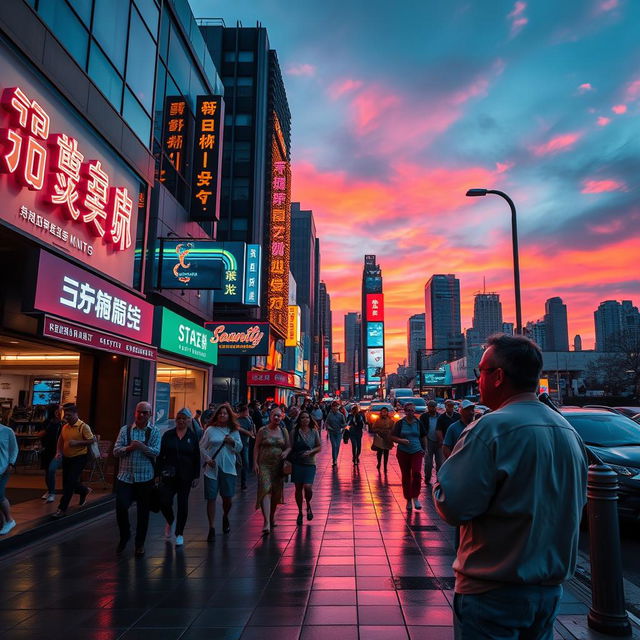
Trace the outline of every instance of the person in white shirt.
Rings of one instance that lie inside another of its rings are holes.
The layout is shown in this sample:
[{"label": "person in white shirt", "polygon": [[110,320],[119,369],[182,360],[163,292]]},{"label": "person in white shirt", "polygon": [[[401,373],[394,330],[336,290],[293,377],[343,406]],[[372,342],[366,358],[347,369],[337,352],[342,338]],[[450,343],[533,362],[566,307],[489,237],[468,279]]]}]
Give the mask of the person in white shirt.
[{"label": "person in white shirt", "polygon": [[208,542],[213,542],[215,538],[215,523],[216,501],[218,494],[222,496],[223,510],[222,524],[224,534],[230,531],[229,515],[236,486],[236,454],[242,451],[243,447],[239,431],[238,421],[229,404],[225,403],[219,406],[211,418],[200,442],[200,448],[204,461],[204,492],[207,503],[207,513],[209,524]]},{"label": "person in white shirt", "polygon": [[17,525],[11,514],[9,502],[5,495],[5,490],[9,475],[10,468],[15,469],[15,464],[18,454],[18,450],[17,440],[13,429],[4,425],[0,424],[0,535],[6,535]]}]

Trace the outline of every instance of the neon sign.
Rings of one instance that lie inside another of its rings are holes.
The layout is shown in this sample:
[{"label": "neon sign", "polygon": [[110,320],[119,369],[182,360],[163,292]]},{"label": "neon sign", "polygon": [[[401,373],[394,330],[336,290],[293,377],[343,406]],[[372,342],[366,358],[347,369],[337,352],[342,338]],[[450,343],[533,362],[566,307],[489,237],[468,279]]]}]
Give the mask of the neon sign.
[{"label": "neon sign", "polygon": [[36,100],[32,100],[18,87],[4,88],[0,103],[9,116],[10,127],[0,129],[0,172],[14,175],[18,183],[29,190],[43,193],[45,202],[60,209],[64,217],[86,228],[93,237],[100,238],[115,251],[125,251],[132,245],[131,230],[133,211],[133,202],[126,187],[110,187],[110,179],[99,160],[86,160],[79,149],[77,140],[64,133],[50,134],[51,121],[47,112]]}]

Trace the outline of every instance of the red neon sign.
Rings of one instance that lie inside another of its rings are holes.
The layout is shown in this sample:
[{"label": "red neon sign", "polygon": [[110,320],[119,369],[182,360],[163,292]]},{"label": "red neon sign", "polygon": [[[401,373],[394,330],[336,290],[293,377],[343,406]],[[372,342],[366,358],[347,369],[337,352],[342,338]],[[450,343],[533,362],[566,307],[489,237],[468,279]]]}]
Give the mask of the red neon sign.
[{"label": "red neon sign", "polygon": [[0,129],[0,171],[12,174],[21,185],[33,191],[42,191],[48,203],[61,209],[65,218],[85,226],[94,237],[100,237],[116,251],[124,251],[132,245],[131,226],[133,211],[133,202],[125,187],[113,187],[99,160],[85,160],[76,140],[63,133],[50,134],[50,117],[38,103],[29,99],[19,87],[4,88],[0,103],[9,114],[10,128]]},{"label": "red neon sign", "polygon": [[366,294],[366,320],[369,322],[384,321],[384,309],[383,294]]}]

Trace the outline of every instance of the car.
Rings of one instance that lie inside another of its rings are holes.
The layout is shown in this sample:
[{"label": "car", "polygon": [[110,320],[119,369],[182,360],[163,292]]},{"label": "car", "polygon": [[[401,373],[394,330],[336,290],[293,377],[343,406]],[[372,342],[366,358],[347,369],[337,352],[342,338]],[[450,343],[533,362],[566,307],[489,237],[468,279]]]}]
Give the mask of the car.
[{"label": "car", "polygon": [[401,398],[412,397],[413,395],[413,390],[409,388],[395,388],[390,390],[388,401],[392,404],[395,405],[397,401]]},{"label": "car", "polygon": [[382,402],[373,402],[368,408],[365,414],[366,421],[369,426],[373,426],[379,417],[380,412],[383,408],[387,408],[389,411],[389,415],[395,420],[400,419],[400,414],[395,411],[393,407],[390,403]]},{"label": "car", "polygon": [[416,415],[420,415],[427,411],[427,402],[424,398],[420,397],[413,396],[411,397],[402,397],[397,399],[397,405],[398,413],[403,414],[402,407],[406,404],[410,402],[414,404],[416,411]]},{"label": "car", "polygon": [[617,411],[626,416],[632,419],[640,413],[640,407],[634,406],[626,406],[622,407],[614,407]]},{"label": "car", "polygon": [[621,517],[628,518],[636,521],[640,520],[640,425],[621,414],[604,409],[584,408],[570,409],[563,406],[561,413],[580,435],[587,449],[612,468],[618,477],[618,512]]}]

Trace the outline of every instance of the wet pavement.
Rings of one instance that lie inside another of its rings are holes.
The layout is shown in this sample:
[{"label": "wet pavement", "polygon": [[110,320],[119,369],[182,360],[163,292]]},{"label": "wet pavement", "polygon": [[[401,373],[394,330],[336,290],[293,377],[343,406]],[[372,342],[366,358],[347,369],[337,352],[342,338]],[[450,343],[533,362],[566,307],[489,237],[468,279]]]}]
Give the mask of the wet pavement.
[{"label": "wet pavement", "polygon": [[[1,561],[0,637],[10,640],[96,639],[211,640],[352,640],[452,639],[453,529],[438,519],[425,488],[422,510],[406,513],[395,455],[390,456],[388,477],[376,471],[376,461],[365,435],[361,465],[352,467],[350,446],[343,446],[337,470],[332,469],[328,445],[318,459],[312,521],[296,526],[297,509],[290,484],[285,491],[286,504],[278,509],[276,529],[268,536],[261,536],[262,516],[255,509],[255,482],[251,478],[248,492],[237,492],[231,516],[231,533],[222,535],[219,512],[216,541],[211,545],[206,543],[207,525],[201,486],[192,491],[184,548],[163,540],[164,521],[159,514],[152,514],[145,558],[135,560],[131,544],[123,556],[116,557],[117,532],[114,513],[80,526],[48,543]],[[585,631],[587,607],[566,590],[556,638],[603,637]]]}]

